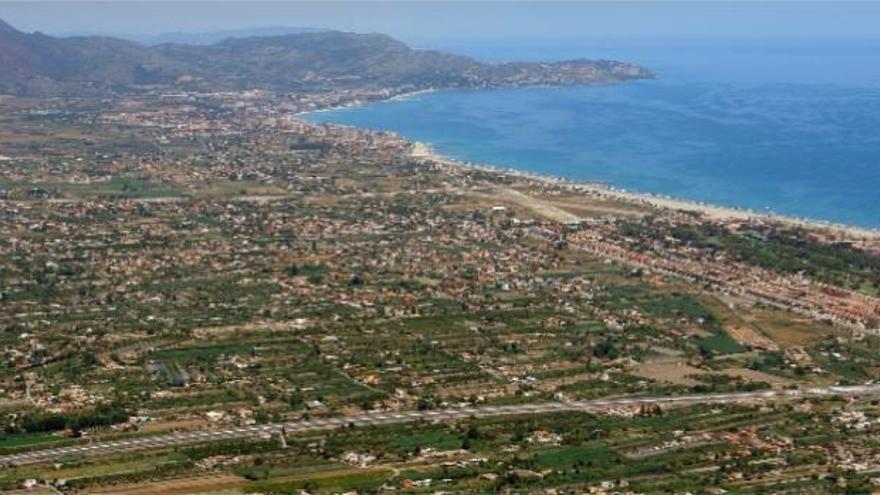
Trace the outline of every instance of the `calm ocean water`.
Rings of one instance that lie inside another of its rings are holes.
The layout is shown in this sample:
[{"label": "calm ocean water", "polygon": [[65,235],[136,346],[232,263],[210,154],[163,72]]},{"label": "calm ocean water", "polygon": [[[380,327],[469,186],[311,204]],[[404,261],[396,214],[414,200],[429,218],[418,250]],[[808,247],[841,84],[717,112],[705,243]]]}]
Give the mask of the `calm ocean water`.
[{"label": "calm ocean water", "polygon": [[491,60],[588,58],[615,58],[639,63],[655,71],[661,79],[606,87],[533,88],[483,91],[444,91],[410,99],[309,115],[309,120],[396,131],[412,139],[431,142],[439,152],[456,158],[575,179],[602,181],[621,188],[802,217],[880,228],[880,40],[841,40],[818,42],[798,40],[666,40],[610,41],[582,40],[509,42],[499,46],[488,43],[434,43],[435,47]]}]

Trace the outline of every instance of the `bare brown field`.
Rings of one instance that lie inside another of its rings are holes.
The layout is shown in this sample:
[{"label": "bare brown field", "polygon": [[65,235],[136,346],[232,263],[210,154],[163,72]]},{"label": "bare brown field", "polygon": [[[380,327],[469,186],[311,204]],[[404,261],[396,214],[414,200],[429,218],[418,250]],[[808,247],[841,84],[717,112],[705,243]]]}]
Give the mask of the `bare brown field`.
[{"label": "bare brown field", "polygon": [[689,376],[706,373],[706,371],[686,364],[682,362],[669,360],[663,360],[665,361],[641,363],[632,371],[635,375],[654,380],[662,381],[678,385],[689,386],[693,386],[701,383]]},{"label": "bare brown field", "polygon": [[773,341],[749,325],[741,324],[725,325],[725,329],[729,335],[742,345],[757,349],[772,351],[778,350],[779,346]]},{"label": "bare brown field", "polygon": [[187,419],[155,421],[146,423],[139,428],[139,431],[145,433],[161,433],[179,430],[187,430],[204,428],[210,426],[210,422],[200,418],[185,418]]},{"label": "bare brown field", "polygon": [[828,335],[834,333],[835,329],[821,325],[809,318],[775,310],[759,309],[744,314],[743,318],[751,323],[775,341],[784,349],[797,346],[803,346],[823,338]]},{"label": "bare brown field", "polygon": [[206,494],[220,494],[243,493],[236,488],[245,484],[244,478],[229,474],[212,474],[210,475],[196,476],[144,483],[139,483],[107,488],[100,488],[84,492],[90,494],[99,495],[183,495]]},{"label": "bare brown field", "polygon": [[755,382],[765,382],[770,384],[774,389],[782,388],[796,383],[795,381],[776,375],[746,368],[728,368],[721,371],[724,373],[731,376],[739,376]]}]

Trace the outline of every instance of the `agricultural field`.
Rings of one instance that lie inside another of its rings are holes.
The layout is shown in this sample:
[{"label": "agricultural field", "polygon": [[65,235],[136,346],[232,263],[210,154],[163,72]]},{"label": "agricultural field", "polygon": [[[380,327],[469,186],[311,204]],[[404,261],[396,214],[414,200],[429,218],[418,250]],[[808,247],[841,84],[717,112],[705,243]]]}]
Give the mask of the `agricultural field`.
[{"label": "agricultural field", "polygon": [[[699,493],[864,492],[873,485],[880,408],[867,397],[802,397],[785,393],[874,381],[880,373],[880,338],[868,331],[785,310],[764,300],[589,251],[570,239],[579,234],[610,231],[647,251],[654,237],[709,246],[785,273],[796,268],[767,260],[801,255],[787,235],[744,244],[713,230],[659,230],[684,217],[637,204],[526,178],[414,159],[409,144],[394,135],[297,123],[238,128],[229,114],[240,101],[223,94],[181,111],[151,99],[74,105],[76,112],[34,114],[27,101],[1,101],[4,154],[12,156],[0,174],[0,366],[0,457],[123,441],[147,441],[155,435],[218,431],[318,420],[340,420],[338,429],[271,432],[91,456],[86,450],[67,451],[45,463],[9,463],[0,472],[0,487],[14,493],[27,484],[75,493],[371,493],[391,489],[415,492],[566,492]],[[561,410],[376,424],[346,424],[344,419],[364,414],[417,413],[549,404],[585,404]],[[837,282],[843,267],[828,260],[838,247],[806,260],[824,283]],[[860,274],[850,282],[870,293],[872,260],[855,254],[845,259]],[[64,129],[69,138],[37,152],[55,133],[28,132],[39,124]],[[158,111],[169,121],[203,122],[202,131],[150,123]],[[650,400],[697,395],[685,405]],[[717,394],[746,394],[747,400],[719,400]],[[263,111],[285,104],[266,96]],[[762,400],[765,391],[781,400]]]}]

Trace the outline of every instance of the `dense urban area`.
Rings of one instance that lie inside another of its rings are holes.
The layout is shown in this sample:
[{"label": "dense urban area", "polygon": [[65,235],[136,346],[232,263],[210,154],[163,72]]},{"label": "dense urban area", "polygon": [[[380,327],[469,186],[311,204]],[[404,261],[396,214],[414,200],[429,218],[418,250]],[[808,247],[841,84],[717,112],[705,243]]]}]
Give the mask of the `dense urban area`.
[{"label": "dense urban area", "polygon": [[445,161],[393,134],[305,122],[300,112],[390,97],[416,87],[335,87],[329,84],[303,91],[144,88],[121,94],[0,97],[0,415],[0,493],[241,494],[379,492],[444,493],[869,493],[880,488],[880,390],[873,387],[880,369],[880,237],[870,232],[800,224],[766,217],[721,217],[667,208],[590,185],[543,179]]}]

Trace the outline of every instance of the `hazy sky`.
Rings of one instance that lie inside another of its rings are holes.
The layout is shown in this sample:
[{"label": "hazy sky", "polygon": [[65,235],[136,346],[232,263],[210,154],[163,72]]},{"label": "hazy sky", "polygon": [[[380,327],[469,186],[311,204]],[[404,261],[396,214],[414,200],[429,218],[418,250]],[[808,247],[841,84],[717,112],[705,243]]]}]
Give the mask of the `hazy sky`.
[{"label": "hazy sky", "polygon": [[319,27],[364,32],[383,32],[411,41],[450,38],[560,37],[581,36],[611,37],[616,36],[713,36],[880,37],[880,2],[730,2],[714,1],[668,2],[656,1],[630,2],[548,2],[544,1],[490,2],[417,1],[399,2],[373,2],[363,0],[344,2],[321,1],[303,2],[149,2],[124,1],[78,2],[0,1],[0,17],[22,30],[51,33],[83,33],[152,34],[175,31],[198,31],[276,26]]}]

